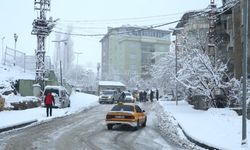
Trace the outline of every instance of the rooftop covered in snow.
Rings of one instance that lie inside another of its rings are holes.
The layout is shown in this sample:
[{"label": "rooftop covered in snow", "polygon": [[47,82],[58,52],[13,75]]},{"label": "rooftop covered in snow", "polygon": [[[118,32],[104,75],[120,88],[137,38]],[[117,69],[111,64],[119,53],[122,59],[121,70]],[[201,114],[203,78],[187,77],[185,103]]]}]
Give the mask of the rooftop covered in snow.
[{"label": "rooftop covered in snow", "polygon": [[99,85],[102,86],[126,86],[122,83],[117,81],[99,81]]}]

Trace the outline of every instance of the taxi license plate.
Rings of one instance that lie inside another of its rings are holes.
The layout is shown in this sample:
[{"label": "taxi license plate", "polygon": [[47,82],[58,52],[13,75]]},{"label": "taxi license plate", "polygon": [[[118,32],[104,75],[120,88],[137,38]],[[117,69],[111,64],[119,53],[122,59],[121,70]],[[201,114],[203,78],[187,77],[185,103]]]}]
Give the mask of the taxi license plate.
[{"label": "taxi license plate", "polygon": [[115,116],[115,118],[126,118],[123,116]]}]

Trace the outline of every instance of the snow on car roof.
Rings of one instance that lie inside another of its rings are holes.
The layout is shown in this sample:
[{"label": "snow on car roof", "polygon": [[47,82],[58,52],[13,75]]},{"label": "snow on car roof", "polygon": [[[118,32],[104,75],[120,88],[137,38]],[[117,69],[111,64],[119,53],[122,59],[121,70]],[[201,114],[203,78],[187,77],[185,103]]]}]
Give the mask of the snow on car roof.
[{"label": "snow on car roof", "polygon": [[122,83],[117,81],[99,81],[99,85],[106,86],[111,86],[109,85],[114,86],[126,86]]}]

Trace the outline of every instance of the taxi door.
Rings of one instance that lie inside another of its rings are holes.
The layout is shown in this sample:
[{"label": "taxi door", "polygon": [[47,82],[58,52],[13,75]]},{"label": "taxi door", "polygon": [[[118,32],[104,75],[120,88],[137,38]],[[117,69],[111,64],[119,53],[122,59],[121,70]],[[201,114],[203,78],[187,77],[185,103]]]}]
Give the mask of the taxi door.
[{"label": "taxi door", "polygon": [[135,105],[136,112],[137,112],[140,124],[144,123],[145,121],[145,117],[144,113],[138,105]]}]

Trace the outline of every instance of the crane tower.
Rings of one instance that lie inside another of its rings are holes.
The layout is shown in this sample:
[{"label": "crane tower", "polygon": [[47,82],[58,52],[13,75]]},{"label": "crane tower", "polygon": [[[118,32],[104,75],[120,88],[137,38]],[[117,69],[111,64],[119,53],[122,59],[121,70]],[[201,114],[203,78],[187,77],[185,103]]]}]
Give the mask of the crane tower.
[{"label": "crane tower", "polygon": [[38,83],[42,88],[43,90],[44,86],[45,66],[45,41],[46,37],[50,34],[52,30],[55,25],[55,21],[52,20],[52,17],[50,17],[47,21],[46,16],[46,12],[49,11],[50,11],[50,0],[34,0],[34,10],[38,12],[38,16],[36,20],[35,18],[32,24],[33,26],[33,28],[31,34],[37,36],[37,49],[35,50],[36,60],[36,78],[35,76],[36,83]]}]

